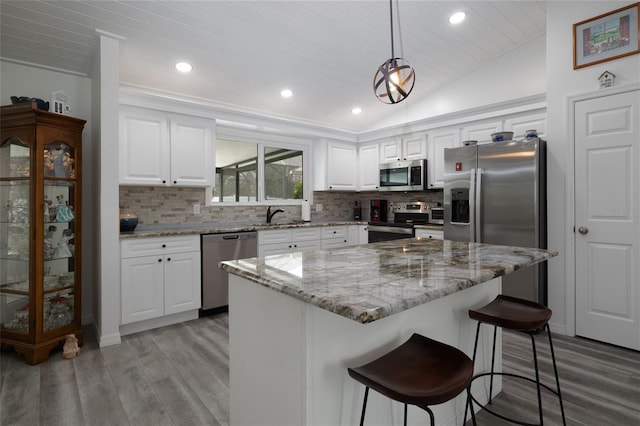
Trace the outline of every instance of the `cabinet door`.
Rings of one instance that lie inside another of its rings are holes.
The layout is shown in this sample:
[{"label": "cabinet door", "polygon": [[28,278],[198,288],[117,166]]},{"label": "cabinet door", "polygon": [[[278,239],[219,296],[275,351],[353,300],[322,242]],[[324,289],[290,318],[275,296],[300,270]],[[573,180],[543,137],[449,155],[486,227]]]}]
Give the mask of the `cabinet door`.
[{"label": "cabinet door", "polygon": [[402,139],[398,138],[380,143],[380,163],[394,162],[402,160]]},{"label": "cabinet door", "polygon": [[167,118],[165,114],[133,108],[125,108],[120,111],[119,162],[119,176],[120,184],[131,185],[170,185],[170,144]]},{"label": "cabinet door", "polygon": [[212,120],[195,117],[171,115],[171,184],[183,186],[213,186],[215,165],[213,136],[214,132],[214,125]]},{"label": "cabinet door", "polygon": [[190,252],[188,253],[181,253],[165,256],[164,261],[164,285],[165,289],[164,304],[164,309],[165,315],[197,309],[201,308],[201,262],[200,252]]},{"label": "cabinet door", "polygon": [[426,134],[420,134],[418,135],[411,135],[403,137],[402,150],[402,156],[403,160],[415,160],[427,158]]},{"label": "cabinet door", "polygon": [[379,144],[372,144],[374,145],[360,146],[358,152],[358,169],[359,173],[358,188],[360,190],[377,190],[379,186],[379,166],[380,162],[379,157]]},{"label": "cabinet door", "polygon": [[264,244],[258,246],[258,256],[262,257],[267,256],[279,254],[284,254],[292,252],[292,243],[289,242],[287,243]]},{"label": "cabinet door", "polygon": [[513,139],[523,139],[527,130],[536,130],[539,137],[545,138],[546,134],[546,114],[532,114],[526,116],[508,119],[504,123],[504,131],[514,131]]},{"label": "cabinet door", "polygon": [[429,135],[429,154],[428,158],[429,188],[431,189],[444,187],[444,149],[457,147],[460,144],[459,139],[459,129],[451,129],[451,130],[434,133]]},{"label": "cabinet door", "polygon": [[328,183],[328,190],[356,190],[356,166],[357,153],[356,146],[341,144],[329,143],[328,148]]},{"label": "cabinet door", "polygon": [[365,225],[348,225],[348,245],[355,245],[368,244],[368,227]]},{"label": "cabinet door", "polygon": [[162,256],[140,257],[121,260],[122,324],[125,324],[164,316],[164,288],[163,267],[164,260]]},{"label": "cabinet door", "polygon": [[291,252],[308,251],[318,250],[322,248],[320,238],[315,240],[311,240],[297,241],[292,242],[292,247],[290,250]]},{"label": "cabinet door", "polygon": [[491,121],[482,123],[465,126],[462,129],[462,140],[475,140],[479,143],[492,143],[491,134],[503,131],[502,121]]}]

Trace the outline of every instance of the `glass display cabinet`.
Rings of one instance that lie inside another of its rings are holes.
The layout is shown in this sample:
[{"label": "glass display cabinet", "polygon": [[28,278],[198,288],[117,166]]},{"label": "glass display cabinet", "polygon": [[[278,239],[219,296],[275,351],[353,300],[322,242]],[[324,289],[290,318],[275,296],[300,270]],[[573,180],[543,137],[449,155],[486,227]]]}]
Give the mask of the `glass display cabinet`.
[{"label": "glass display cabinet", "polygon": [[0,342],[13,345],[16,351],[24,356],[27,363],[36,364],[46,360],[51,350],[63,343],[67,334],[74,333],[82,345],[81,309],[81,159],[83,120],[37,109],[34,102],[0,107]]}]

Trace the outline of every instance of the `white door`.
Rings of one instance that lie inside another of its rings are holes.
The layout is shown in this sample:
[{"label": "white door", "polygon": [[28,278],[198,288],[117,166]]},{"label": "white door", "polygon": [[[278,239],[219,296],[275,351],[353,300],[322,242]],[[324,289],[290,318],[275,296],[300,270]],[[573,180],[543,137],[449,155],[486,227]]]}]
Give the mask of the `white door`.
[{"label": "white door", "polygon": [[640,133],[640,90],[576,102],[575,114],[575,182],[576,334],[582,336],[638,350],[640,346]]}]

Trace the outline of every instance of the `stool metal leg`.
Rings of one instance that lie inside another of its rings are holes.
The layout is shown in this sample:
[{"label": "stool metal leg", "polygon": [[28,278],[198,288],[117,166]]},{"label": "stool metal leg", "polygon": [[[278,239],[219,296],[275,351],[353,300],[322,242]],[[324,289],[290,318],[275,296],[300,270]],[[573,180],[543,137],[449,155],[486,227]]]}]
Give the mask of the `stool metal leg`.
[{"label": "stool metal leg", "polygon": [[361,415],[360,426],[363,426],[364,424],[365,413],[366,409],[366,408],[369,389],[368,385],[365,389],[364,399],[363,404],[362,412]]},{"label": "stool metal leg", "polygon": [[537,355],[537,350],[535,342],[535,337],[533,333],[529,333],[531,339],[532,345],[534,364],[535,373],[538,404],[540,423],[538,424],[543,425],[543,412],[542,407],[541,388],[540,381],[538,364]]},{"label": "stool metal leg", "polygon": [[566,426],[566,422],[562,398],[560,388],[559,377],[555,357],[552,341],[551,335],[550,328],[548,324],[546,324],[546,327],[548,335],[550,350],[553,365],[555,376],[557,388],[557,392],[559,400],[562,418],[563,424]]},{"label": "stool metal leg", "polygon": [[471,396],[471,386],[470,384],[467,388],[467,405],[465,408],[465,414],[463,426],[464,425],[466,424],[466,414],[467,408],[469,408],[471,412],[472,424],[475,426],[477,425],[476,421],[475,412],[473,406],[473,400]]},{"label": "stool metal leg", "polygon": [[[481,323],[482,322],[478,321],[476,331],[472,361],[474,366],[474,371],[475,369],[475,363],[477,351],[478,342],[480,330]],[[463,424],[466,424],[468,408],[468,406],[465,406],[465,411]],[[470,401],[472,412],[472,416],[473,414],[473,401],[471,398]],[[471,386],[469,386],[469,398],[471,394]],[[475,426],[475,422],[474,420],[474,424]]]},{"label": "stool metal leg", "polygon": [[408,407],[406,403],[404,405],[404,426],[407,426],[407,409]]},{"label": "stool metal leg", "polygon": [[493,342],[492,353],[491,369],[490,382],[489,405],[490,404],[492,403],[493,389],[494,369],[495,363],[495,350],[496,344],[497,330],[497,326],[494,326]]}]

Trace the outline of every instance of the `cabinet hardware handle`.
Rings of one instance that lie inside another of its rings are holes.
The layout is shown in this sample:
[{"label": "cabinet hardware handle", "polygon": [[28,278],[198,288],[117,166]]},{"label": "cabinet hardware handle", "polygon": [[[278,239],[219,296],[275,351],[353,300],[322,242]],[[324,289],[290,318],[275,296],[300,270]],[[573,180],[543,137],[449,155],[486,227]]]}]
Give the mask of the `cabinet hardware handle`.
[{"label": "cabinet hardware handle", "polygon": [[166,248],[166,244],[162,244],[162,248]]},{"label": "cabinet hardware handle", "polygon": [[171,258],[167,258],[167,261],[171,261]]},{"label": "cabinet hardware handle", "polygon": [[177,181],[173,181],[174,184],[177,184]]},{"label": "cabinet hardware handle", "polygon": [[166,180],[162,180],[162,183],[165,184],[166,182]]},{"label": "cabinet hardware handle", "polygon": [[162,259],[158,259],[158,262],[162,262]]}]

